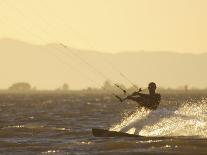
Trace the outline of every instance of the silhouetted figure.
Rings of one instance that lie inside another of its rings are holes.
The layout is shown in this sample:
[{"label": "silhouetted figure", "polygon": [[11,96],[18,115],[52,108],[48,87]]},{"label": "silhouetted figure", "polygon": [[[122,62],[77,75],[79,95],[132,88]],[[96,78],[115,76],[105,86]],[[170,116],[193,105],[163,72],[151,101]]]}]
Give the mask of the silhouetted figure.
[{"label": "silhouetted figure", "polygon": [[144,94],[139,92],[135,92],[125,98],[124,100],[129,99],[135,101],[141,106],[151,110],[156,110],[161,100],[161,95],[155,92],[156,88],[156,84],[154,82],[150,82],[148,86],[149,94]]},{"label": "silhouetted figure", "polygon": [[146,107],[144,108],[152,110],[154,111],[150,111],[147,117],[144,117],[144,118],[137,121],[136,120],[131,122],[125,126],[121,128],[120,132],[127,132],[131,129],[133,128],[135,129],[134,134],[140,134],[138,133],[142,130],[143,126],[148,125],[152,125],[159,121],[161,119],[156,117],[152,122],[146,120],[148,119],[146,118],[153,117],[153,113],[157,112],[153,110],[156,110],[161,100],[161,95],[155,92],[156,88],[156,84],[154,82],[150,82],[148,86],[149,94],[144,94],[139,92],[142,90],[140,90],[137,92],[135,92],[123,99],[122,101],[129,99],[130,100],[136,101],[141,107]]}]

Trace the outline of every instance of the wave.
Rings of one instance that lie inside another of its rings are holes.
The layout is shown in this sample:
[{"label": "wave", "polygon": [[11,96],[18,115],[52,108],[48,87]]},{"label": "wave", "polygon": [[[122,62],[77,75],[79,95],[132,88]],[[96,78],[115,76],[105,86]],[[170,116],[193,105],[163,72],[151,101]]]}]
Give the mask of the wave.
[{"label": "wave", "polygon": [[144,108],[138,110],[128,117],[123,118],[122,122],[111,127],[110,130],[124,132],[132,134],[138,134],[146,136],[192,136],[207,137],[207,102],[205,98],[195,102],[191,101],[187,101],[181,104],[181,106],[172,106],[169,108],[161,107],[154,111],[145,110]]}]

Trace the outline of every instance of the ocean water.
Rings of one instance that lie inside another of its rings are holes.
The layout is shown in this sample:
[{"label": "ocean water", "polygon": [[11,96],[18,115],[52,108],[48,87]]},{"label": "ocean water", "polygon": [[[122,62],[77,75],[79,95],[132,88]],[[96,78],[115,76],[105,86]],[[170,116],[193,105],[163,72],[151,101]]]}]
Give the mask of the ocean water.
[{"label": "ocean water", "polygon": [[[44,154],[49,155],[76,154],[80,155],[107,154],[115,155],[120,154],[128,155],[135,154],[190,154],[195,155],[200,154],[207,155],[207,95],[190,94],[176,95],[163,95],[160,107],[155,111],[151,112],[138,107],[136,103],[130,102],[119,103],[114,97],[109,95],[91,94],[0,94],[0,154],[10,155],[22,155]],[[121,137],[111,138],[100,138],[94,137],[91,133],[91,128],[101,128],[148,136],[167,136],[170,137],[166,139],[134,138],[125,138]],[[173,136],[186,136],[181,138],[170,138]]]}]

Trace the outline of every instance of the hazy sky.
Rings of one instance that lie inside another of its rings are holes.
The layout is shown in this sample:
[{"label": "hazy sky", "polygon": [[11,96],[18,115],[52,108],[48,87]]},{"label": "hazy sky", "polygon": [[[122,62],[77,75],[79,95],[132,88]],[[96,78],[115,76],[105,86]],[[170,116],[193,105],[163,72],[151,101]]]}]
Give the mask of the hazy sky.
[{"label": "hazy sky", "polygon": [[206,42],[207,38],[207,0],[0,0],[0,38],[9,37],[39,44],[43,44],[51,42],[62,42],[70,46],[85,49],[93,49],[105,52],[132,51],[143,50],[157,51],[162,50],[197,53],[207,52],[207,46]]}]

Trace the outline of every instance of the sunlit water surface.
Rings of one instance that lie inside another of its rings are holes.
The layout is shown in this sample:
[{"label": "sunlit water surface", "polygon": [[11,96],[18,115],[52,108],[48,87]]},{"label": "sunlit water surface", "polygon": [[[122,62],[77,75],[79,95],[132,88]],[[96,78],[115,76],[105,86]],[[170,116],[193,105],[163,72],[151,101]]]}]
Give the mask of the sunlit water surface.
[{"label": "sunlit water surface", "polygon": [[[162,102],[159,108],[153,112],[138,108],[136,103],[130,102],[120,103],[110,95],[93,95],[61,94],[32,94],[28,95],[0,94],[0,154],[60,154],[130,154],[196,154],[207,154],[207,96],[203,95],[164,95]],[[97,138],[92,136],[91,131],[92,128],[101,128],[148,136],[187,136],[184,138],[151,139],[127,138]]]}]

